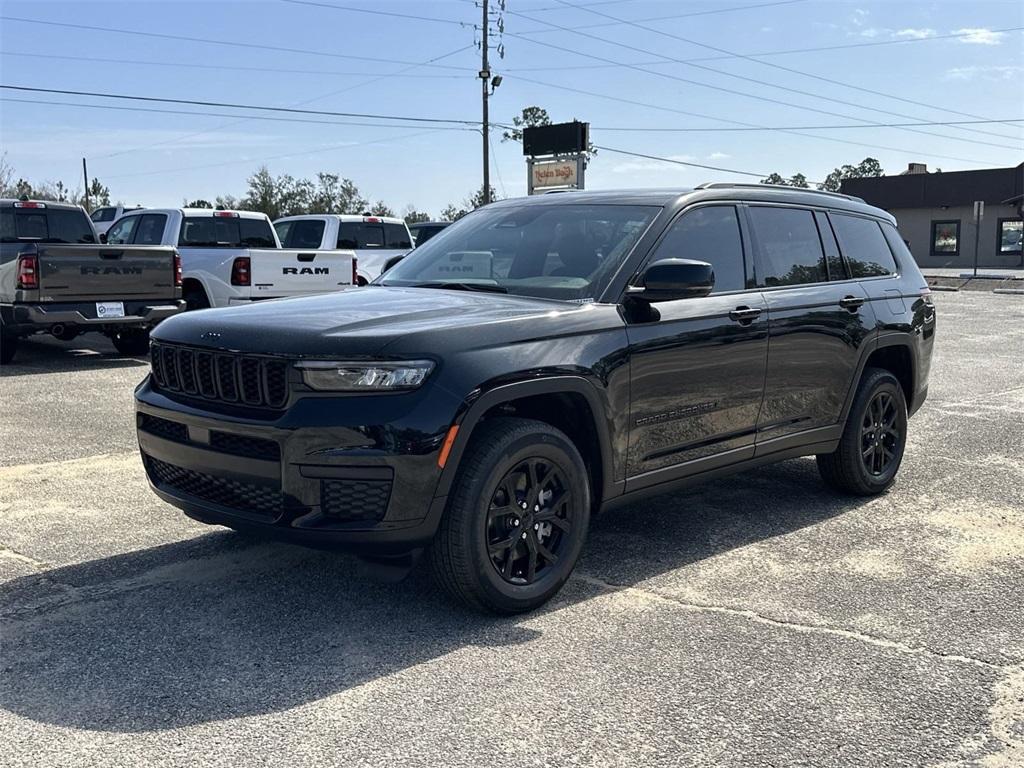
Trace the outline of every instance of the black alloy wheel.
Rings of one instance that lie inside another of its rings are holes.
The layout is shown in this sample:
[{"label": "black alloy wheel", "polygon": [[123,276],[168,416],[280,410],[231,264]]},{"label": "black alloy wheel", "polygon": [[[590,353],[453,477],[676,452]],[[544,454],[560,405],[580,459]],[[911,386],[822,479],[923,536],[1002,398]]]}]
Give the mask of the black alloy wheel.
[{"label": "black alloy wheel", "polygon": [[902,442],[902,435],[898,422],[898,408],[894,397],[886,391],[880,391],[872,399],[864,413],[861,424],[861,457],[865,470],[875,477],[879,477],[885,474],[896,459]]},{"label": "black alloy wheel", "polygon": [[572,526],[572,492],[565,478],[565,471],[550,459],[531,457],[522,462],[507,473],[499,483],[490,501],[486,519],[488,550],[492,564],[504,580],[514,585],[529,585],[544,577],[557,562],[568,541]]}]

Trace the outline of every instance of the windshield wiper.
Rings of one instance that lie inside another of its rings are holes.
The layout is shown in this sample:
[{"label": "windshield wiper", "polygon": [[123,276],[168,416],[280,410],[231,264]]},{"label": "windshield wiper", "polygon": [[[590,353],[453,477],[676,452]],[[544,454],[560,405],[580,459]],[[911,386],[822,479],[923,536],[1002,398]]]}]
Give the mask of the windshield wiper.
[{"label": "windshield wiper", "polygon": [[508,293],[508,289],[502,285],[483,283],[474,283],[451,281],[433,281],[415,284],[409,287],[422,288],[433,288],[459,290],[484,292],[499,293]]}]

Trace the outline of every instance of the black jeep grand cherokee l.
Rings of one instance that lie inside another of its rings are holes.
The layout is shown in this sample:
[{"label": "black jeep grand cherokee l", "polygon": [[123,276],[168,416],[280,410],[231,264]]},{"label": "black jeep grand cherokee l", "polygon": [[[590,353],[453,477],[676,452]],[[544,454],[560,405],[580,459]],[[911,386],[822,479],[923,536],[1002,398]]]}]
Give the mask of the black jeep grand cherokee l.
[{"label": "black jeep grand cherokee l", "polygon": [[847,196],[753,185],[708,184],[691,191],[578,192],[498,202],[477,210],[436,236],[368,287],[333,294],[185,314],[165,321],[153,332],[152,373],[136,390],[139,444],[154,492],[195,519],[312,544],[350,547],[366,558],[411,563],[425,548],[438,580],[453,596],[499,613],[531,610],[552,596],[569,577],[583,546],[591,515],[612,505],[769,462],[815,454],[825,482],[848,494],[878,494],[891,485],[904,453],[908,418],[925,400],[936,316],[928,289],[888,214]]}]

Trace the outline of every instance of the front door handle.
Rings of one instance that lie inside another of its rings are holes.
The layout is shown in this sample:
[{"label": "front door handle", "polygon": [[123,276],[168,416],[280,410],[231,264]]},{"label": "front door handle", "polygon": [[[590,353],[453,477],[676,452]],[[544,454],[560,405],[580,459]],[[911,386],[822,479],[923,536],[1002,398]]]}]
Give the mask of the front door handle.
[{"label": "front door handle", "polygon": [[839,300],[839,305],[844,308],[851,311],[856,311],[865,303],[866,299],[862,297],[847,296]]},{"label": "front door handle", "polygon": [[757,308],[751,308],[744,305],[737,308],[729,312],[730,319],[745,325],[752,323],[761,313],[763,309]]}]

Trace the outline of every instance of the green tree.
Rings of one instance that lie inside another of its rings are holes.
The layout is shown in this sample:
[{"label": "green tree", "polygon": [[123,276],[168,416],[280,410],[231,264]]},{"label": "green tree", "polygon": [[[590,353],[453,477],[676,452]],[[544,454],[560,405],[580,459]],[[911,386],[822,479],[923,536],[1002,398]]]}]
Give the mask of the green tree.
[{"label": "green tree", "polygon": [[393,217],[396,215],[393,209],[391,209],[383,200],[379,200],[370,207],[370,211],[374,216]]},{"label": "green tree", "polygon": [[194,208],[213,209],[214,205],[208,201],[202,198],[194,200],[185,202],[184,207],[189,208]]},{"label": "green tree", "polygon": [[533,106],[522,108],[521,114],[512,118],[513,127],[503,132],[502,137],[502,141],[516,141],[521,143],[523,138],[523,128],[551,125],[552,122],[547,111],[541,107]]},{"label": "green tree", "polygon": [[787,180],[778,173],[773,173],[759,182],[765,184],[797,187],[802,188],[809,188],[805,175],[799,173],[795,174]]},{"label": "green tree", "polygon": [[839,191],[843,180],[851,178],[879,177],[885,174],[878,160],[868,157],[856,166],[848,165],[836,168],[827,176],[821,188],[828,191]]},{"label": "green tree", "polygon": [[333,173],[319,172],[312,193],[309,213],[361,213],[369,207],[368,201],[361,195],[357,186],[352,180]]},{"label": "green tree", "polygon": [[403,210],[403,217],[407,224],[430,221],[431,217],[428,213],[419,211],[412,205],[410,204]]},{"label": "green tree", "polygon": [[110,206],[111,201],[109,187],[102,184],[95,176],[90,183],[87,192],[87,198],[90,204],[94,207]]}]

